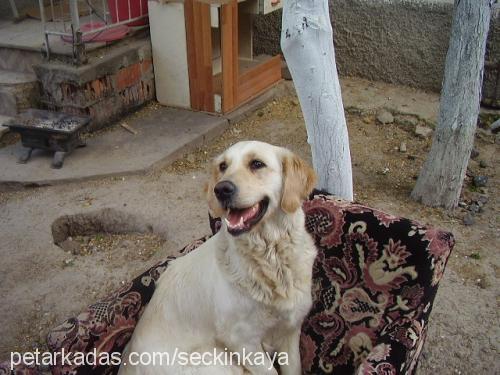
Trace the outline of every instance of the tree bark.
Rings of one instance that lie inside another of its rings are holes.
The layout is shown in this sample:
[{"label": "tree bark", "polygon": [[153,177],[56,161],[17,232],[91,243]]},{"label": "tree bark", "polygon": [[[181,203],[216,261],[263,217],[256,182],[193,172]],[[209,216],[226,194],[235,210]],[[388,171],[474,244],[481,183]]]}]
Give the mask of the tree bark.
[{"label": "tree bark", "polygon": [[442,206],[449,209],[457,206],[473,144],[479,110],[481,89],[487,36],[489,27],[493,0],[455,0],[455,6],[449,47],[446,59],[444,80],[442,89],[438,122],[430,151],[421,171],[415,187],[411,194],[412,198],[430,206]]},{"label": "tree bark", "polygon": [[281,40],[281,47],[288,65],[299,99],[307,128],[308,142],[311,146],[313,165],[318,175],[319,183],[318,187],[342,198],[349,200],[353,200],[352,170],[348,135],[341,94],[341,90],[335,60],[332,28],[329,15],[328,0],[285,0],[283,10]]}]

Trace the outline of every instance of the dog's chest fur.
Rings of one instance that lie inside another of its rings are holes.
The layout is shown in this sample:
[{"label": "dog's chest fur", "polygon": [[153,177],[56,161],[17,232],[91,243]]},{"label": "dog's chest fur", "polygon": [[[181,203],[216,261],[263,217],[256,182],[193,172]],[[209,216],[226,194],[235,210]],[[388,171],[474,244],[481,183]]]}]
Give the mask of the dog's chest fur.
[{"label": "dog's chest fur", "polygon": [[298,229],[294,226],[293,230],[287,229],[286,224],[279,230],[274,226],[240,238],[229,237],[228,233],[221,233],[222,246],[217,249],[217,261],[223,275],[241,294],[259,303],[262,317],[268,320],[275,320],[287,325],[294,326],[301,323],[311,306],[311,284],[313,263],[316,255],[316,250],[312,239],[301,224]]}]

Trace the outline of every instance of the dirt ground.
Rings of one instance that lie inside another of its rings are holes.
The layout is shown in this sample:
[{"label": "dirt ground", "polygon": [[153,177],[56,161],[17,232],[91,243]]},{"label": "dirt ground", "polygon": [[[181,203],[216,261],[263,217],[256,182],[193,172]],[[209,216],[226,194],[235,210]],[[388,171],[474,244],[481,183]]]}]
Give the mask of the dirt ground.
[{"label": "dirt ground", "polygon": [[[257,139],[288,147],[310,161],[310,151],[297,97],[289,96],[272,102],[246,119],[232,126],[219,139],[183,157],[168,167],[145,176],[107,179],[0,194],[1,263],[0,268],[0,320],[4,326],[0,342],[0,359],[7,359],[11,350],[29,350],[36,346],[42,347],[47,330],[80,310],[87,305],[191,240],[209,232],[202,190],[207,161],[238,140]],[[382,125],[376,120],[377,114],[350,109],[347,115],[353,164],[355,200],[370,206],[437,226],[453,232],[457,241],[437,296],[431,317],[429,334],[419,366],[419,374],[500,374],[499,341],[500,267],[498,253],[500,242],[499,172],[500,158],[498,138],[483,130],[478,131],[474,148],[480,153],[471,159],[460,207],[453,212],[423,206],[411,200],[409,196],[432,140],[415,135],[415,125],[426,125],[418,117],[396,115],[394,123]],[[49,225],[63,215],[92,212],[107,206],[130,214],[149,225],[156,237],[136,233],[127,238],[98,234],[70,239],[84,245],[83,251],[64,250],[54,244]],[[485,187],[477,187],[471,181],[476,174],[489,177]],[[475,222],[471,225],[464,225],[464,218],[467,214]],[[158,250],[142,253],[147,246],[157,246]]]}]

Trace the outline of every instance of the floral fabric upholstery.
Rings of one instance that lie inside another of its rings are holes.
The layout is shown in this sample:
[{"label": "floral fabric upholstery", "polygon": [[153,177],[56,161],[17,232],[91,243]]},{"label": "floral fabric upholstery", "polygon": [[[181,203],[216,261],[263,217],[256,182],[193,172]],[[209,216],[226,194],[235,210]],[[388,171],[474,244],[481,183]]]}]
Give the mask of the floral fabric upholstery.
[{"label": "floral fabric upholstery", "polygon": [[347,204],[324,195],[318,195],[304,204],[307,230],[313,235],[319,251],[313,271],[314,278],[313,307],[304,323],[301,341],[301,353],[304,372],[312,374],[324,373],[357,374],[410,374],[414,372],[425,338],[428,320],[434,298],[447,261],[454,243],[451,234],[425,227],[413,221],[397,217],[356,204]]},{"label": "floral fabric upholstery", "polygon": [[38,375],[42,373],[34,366],[30,366],[20,365],[15,366],[13,371],[11,371],[11,369],[10,362],[3,362],[1,363],[0,364],[0,375],[6,375],[10,374],[15,375]]},{"label": "floral fabric upholstery", "polygon": [[[344,202],[317,190],[303,206],[306,217],[306,228],[313,237],[317,246],[318,254],[313,270],[313,306],[303,325],[300,346],[303,374],[411,374],[415,372],[418,359],[426,337],[428,319],[439,282],[454,244],[452,234],[424,226],[413,221],[384,213],[359,204]],[[220,229],[220,221],[214,218],[211,222],[212,231]]]},{"label": "floral fabric upholstery", "polygon": [[[452,234],[423,226],[410,220],[397,217],[357,204],[344,202],[316,191],[303,206],[306,216],[306,227],[316,242],[318,253],[313,272],[313,306],[303,325],[300,347],[304,374],[411,374],[415,372],[417,361],[426,336],[428,319],[436,291],[454,242]],[[174,257],[155,266],[104,299],[90,306],[87,310],[52,330],[48,336],[48,346],[52,351],[81,352],[121,352],[131,336],[136,323],[154,291],[156,281]],[[54,374],[115,374],[119,366],[71,366],[56,366],[51,369]],[[206,240],[207,236],[187,246],[179,252],[178,256],[193,250]],[[211,218],[210,223],[214,234],[220,227],[220,220]],[[37,369],[20,369],[19,374],[37,374]],[[0,374],[8,373],[8,363],[0,366]]]}]

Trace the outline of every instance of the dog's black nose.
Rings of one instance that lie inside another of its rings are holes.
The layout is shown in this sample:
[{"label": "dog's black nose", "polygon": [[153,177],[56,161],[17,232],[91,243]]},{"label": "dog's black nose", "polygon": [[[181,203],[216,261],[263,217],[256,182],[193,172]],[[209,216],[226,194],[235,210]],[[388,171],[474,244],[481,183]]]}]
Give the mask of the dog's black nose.
[{"label": "dog's black nose", "polygon": [[217,183],[214,188],[214,192],[218,200],[222,203],[229,203],[229,202],[235,194],[237,190],[237,188],[235,184],[229,181],[222,181],[218,183]]}]

